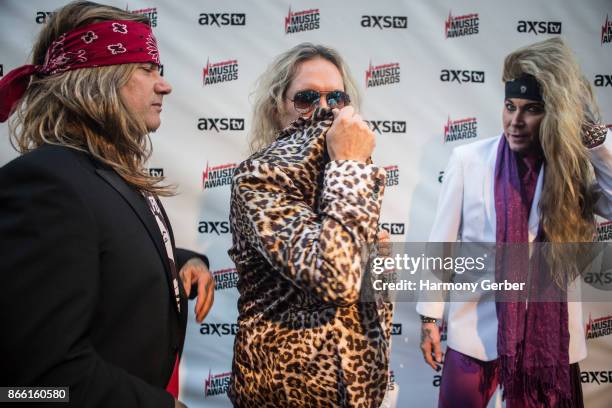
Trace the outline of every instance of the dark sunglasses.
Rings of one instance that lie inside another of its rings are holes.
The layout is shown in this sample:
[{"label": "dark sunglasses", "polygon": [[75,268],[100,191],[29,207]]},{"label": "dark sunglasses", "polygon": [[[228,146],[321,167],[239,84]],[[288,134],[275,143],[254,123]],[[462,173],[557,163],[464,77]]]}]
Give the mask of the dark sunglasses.
[{"label": "dark sunglasses", "polygon": [[328,106],[332,108],[338,108],[340,109],[346,106],[350,105],[350,98],[348,94],[340,90],[326,91],[321,92],[313,90],[302,90],[295,93],[293,99],[288,98],[294,103],[295,110],[302,113],[311,112],[320,102],[320,98],[324,95]]}]

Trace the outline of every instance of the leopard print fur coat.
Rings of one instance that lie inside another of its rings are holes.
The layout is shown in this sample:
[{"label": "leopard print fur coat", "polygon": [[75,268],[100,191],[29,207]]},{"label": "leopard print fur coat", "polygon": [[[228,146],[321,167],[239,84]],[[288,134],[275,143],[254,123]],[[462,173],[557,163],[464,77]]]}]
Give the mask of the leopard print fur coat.
[{"label": "leopard print fur coat", "polygon": [[239,329],[235,339],[231,381],[228,393],[235,407],[380,407],[387,387],[389,344],[392,309],[391,303],[360,301],[360,287],[365,280],[362,246],[376,242],[385,175],[384,168],[352,161],[329,161],[325,147],[325,135],[333,120],[331,111],[319,107],[310,118],[300,118],[281,132],[276,141],[239,165],[233,177],[230,218],[234,243],[229,252],[239,274]]}]

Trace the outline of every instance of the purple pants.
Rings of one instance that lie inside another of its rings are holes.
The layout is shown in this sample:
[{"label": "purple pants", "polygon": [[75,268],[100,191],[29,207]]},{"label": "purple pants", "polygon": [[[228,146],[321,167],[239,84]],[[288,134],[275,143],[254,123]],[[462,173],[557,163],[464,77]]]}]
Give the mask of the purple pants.
[{"label": "purple pants", "polygon": [[[485,408],[495,391],[498,385],[497,360],[489,361],[482,361],[466,355],[452,349],[448,348],[445,356],[439,395],[439,408]],[[572,407],[578,408],[583,407],[583,400],[579,366],[577,362],[570,366],[570,373],[572,392]],[[533,405],[522,398],[518,400],[506,399],[506,408],[532,408],[539,405]],[[544,407],[544,403],[538,406]]]}]

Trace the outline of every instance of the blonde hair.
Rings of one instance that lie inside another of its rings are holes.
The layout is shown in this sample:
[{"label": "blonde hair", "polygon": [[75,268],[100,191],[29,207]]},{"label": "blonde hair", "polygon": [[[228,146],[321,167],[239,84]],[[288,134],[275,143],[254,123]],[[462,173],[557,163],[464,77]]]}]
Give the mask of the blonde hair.
[{"label": "blonde hair", "polygon": [[[545,115],[540,125],[539,138],[546,161],[545,181],[539,205],[542,216],[542,227],[547,241],[553,243],[569,243],[592,242],[595,233],[594,205],[597,198],[593,188],[594,176],[587,149],[582,145],[581,128],[586,118],[592,121],[599,120],[599,109],[589,82],[585,79],[571,50],[561,38],[553,38],[518,49],[506,57],[503,69],[503,82],[516,78],[525,73],[533,75],[539,83],[544,101]],[[571,251],[565,253],[557,245],[553,255],[557,268],[563,259],[571,264]],[[556,281],[561,282],[564,276],[556,276]]]},{"label": "blonde hair", "polygon": [[252,153],[268,145],[274,141],[282,126],[280,122],[285,94],[295,76],[299,64],[305,61],[317,58],[322,58],[334,64],[338,69],[343,79],[345,91],[351,97],[351,105],[358,109],[360,105],[360,95],[355,82],[350,73],[348,66],[337,51],[326,46],[309,43],[301,43],[276,57],[263,74],[258,78],[254,95],[254,107],[250,137],[250,146]]},{"label": "blonde hair", "polygon": [[[139,190],[167,196],[173,194],[171,187],[157,185],[163,178],[150,176],[145,172],[144,164],[151,154],[150,141],[147,128],[143,120],[132,115],[120,97],[119,89],[127,83],[139,64],[125,64],[73,70],[49,76],[34,75],[9,124],[12,145],[20,152],[24,153],[46,144],[60,145],[86,152],[111,167],[128,183]],[[46,51],[54,39],[68,31],[97,22],[108,20],[129,20],[149,24],[148,18],[112,7],[85,1],[71,3],[57,11],[40,33],[32,51],[32,64],[43,65]]]}]

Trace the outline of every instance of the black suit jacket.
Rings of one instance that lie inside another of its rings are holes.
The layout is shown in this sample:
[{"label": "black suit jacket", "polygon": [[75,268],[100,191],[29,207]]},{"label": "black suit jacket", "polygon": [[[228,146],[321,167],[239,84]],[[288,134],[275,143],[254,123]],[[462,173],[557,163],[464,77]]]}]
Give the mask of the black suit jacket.
[{"label": "black suit jacket", "polygon": [[[187,315],[187,301],[181,284],[181,313],[177,310],[171,283],[171,272],[158,226],[143,196],[131,187],[111,169],[84,153],[65,147],[45,145],[12,161],[0,169],[0,261],[2,266],[0,281],[0,349],[1,355],[0,386],[70,386],[70,407],[173,407],[173,399],[164,389],[170,378],[177,354],[182,352]],[[178,272],[185,261],[196,254],[178,249],[175,258]]]}]

